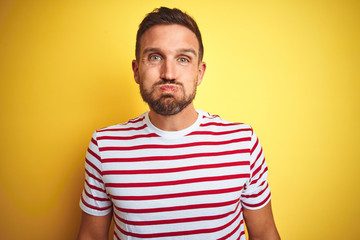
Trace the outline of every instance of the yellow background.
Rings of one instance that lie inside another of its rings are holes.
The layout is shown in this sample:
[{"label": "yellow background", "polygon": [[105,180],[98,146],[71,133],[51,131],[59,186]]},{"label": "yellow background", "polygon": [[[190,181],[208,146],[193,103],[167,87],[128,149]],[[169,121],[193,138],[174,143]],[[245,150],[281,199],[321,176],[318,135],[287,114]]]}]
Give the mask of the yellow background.
[{"label": "yellow background", "polygon": [[0,104],[1,115],[0,128],[0,239],[51,239],[55,240],[74,239],[77,233],[81,212],[78,206],[79,197],[83,187],[85,151],[94,130],[134,118],[147,109],[138,93],[138,87],[132,79],[131,61],[134,57],[135,36],[138,25],[146,13],[161,5],[181,8],[196,18],[203,35],[207,72],[196,99],[196,107],[221,116],[228,120],[248,123],[254,127],[261,140],[268,163],[276,223],[283,239],[360,239],[360,172],[359,144],[360,132],[360,1],[247,1],[210,1],[206,0],[158,1],[93,1],[0,0]]}]

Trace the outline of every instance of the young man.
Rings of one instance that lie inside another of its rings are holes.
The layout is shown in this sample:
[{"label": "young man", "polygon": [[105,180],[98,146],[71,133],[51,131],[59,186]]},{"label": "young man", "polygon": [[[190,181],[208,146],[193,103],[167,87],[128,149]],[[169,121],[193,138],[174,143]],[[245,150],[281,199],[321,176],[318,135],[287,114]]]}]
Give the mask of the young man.
[{"label": "young man", "polygon": [[80,203],[83,213],[78,239],[107,239],[111,220],[114,216],[114,239],[245,239],[244,219],[251,239],[279,239],[273,218],[270,202],[270,191],[267,181],[267,168],[261,146],[254,131],[248,125],[229,122],[200,110],[195,110],[193,103],[197,87],[202,81],[206,67],[203,61],[203,47],[200,32],[194,20],[186,14],[177,9],[159,8],[148,14],[140,25],[137,35],[136,58],[132,63],[135,81],[139,84],[142,98],[149,105],[150,111],[126,123],[113,126],[96,131],[93,136],[86,157],[86,175],[85,186]]}]

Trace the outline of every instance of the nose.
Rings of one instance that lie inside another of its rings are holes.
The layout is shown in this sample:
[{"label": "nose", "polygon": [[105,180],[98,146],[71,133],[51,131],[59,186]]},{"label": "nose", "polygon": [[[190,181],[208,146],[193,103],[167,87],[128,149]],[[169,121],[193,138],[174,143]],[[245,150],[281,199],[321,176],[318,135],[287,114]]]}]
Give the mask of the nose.
[{"label": "nose", "polygon": [[168,59],[162,64],[161,69],[161,76],[159,76],[163,79],[170,80],[175,80],[176,78],[176,68],[175,63],[171,60]]}]

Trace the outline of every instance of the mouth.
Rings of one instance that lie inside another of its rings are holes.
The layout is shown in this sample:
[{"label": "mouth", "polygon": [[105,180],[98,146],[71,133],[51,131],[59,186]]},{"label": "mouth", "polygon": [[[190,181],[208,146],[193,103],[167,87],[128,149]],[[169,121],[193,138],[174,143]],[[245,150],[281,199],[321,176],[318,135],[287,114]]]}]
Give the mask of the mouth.
[{"label": "mouth", "polygon": [[162,84],[164,85],[160,85],[159,89],[164,92],[175,92],[177,90],[178,86],[174,84]]}]

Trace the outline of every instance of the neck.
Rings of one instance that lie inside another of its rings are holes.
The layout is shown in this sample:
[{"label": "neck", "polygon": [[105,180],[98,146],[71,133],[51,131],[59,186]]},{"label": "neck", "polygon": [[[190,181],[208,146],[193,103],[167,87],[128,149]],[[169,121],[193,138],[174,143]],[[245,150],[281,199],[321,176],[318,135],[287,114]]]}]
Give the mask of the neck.
[{"label": "neck", "polygon": [[166,116],[158,114],[151,109],[150,108],[149,117],[150,119],[152,124],[158,128],[165,131],[177,131],[182,130],[190,126],[195,123],[198,117],[198,114],[195,109],[193,105],[193,103],[191,103],[185,108],[180,112],[174,115]]}]

